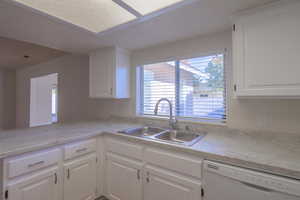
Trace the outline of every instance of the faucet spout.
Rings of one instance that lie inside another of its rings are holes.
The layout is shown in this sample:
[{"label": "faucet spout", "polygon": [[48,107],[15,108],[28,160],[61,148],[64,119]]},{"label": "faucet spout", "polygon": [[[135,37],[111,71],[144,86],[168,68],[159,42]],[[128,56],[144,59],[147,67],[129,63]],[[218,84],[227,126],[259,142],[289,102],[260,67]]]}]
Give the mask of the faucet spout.
[{"label": "faucet spout", "polygon": [[164,101],[168,102],[169,106],[169,124],[172,129],[175,129],[176,127],[177,122],[176,117],[173,117],[173,108],[172,103],[169,99],[165,98],[162,98],[158,100],[155,106],[154,113],[156,116],[158,113],[158,107],[161,102]]}]

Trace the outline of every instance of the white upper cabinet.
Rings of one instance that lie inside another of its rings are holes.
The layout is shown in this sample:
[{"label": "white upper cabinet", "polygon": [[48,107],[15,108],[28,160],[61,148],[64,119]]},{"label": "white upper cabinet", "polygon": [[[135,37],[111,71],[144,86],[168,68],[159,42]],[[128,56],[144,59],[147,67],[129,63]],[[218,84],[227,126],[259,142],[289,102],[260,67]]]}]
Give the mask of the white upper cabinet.
[{"label": "white upper cabinet", "polygon": [[300,53],[300,1],[283,1],[256,10],[248,12],[235,18],[235,23],[233,33],[233,57],[235,84],[235,93],[237,97],[300,97],[300,63],[299,59]]},{"label": "white upper cabinet", "polygon": [[130,55],[126,50],[115,47],[110,47],[108,48],[104,48],[94,52],[90,53],[89,58],[89,96],[92,98],[114,98],[118,99],[130,97]]}]

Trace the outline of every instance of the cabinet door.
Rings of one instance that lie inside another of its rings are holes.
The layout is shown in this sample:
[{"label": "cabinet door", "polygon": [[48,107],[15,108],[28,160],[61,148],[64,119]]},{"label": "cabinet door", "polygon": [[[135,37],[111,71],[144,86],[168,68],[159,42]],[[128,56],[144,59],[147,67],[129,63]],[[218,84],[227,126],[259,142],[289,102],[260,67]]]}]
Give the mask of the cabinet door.
[{"label": "cabinet door", "polygon": [[58,168],[55,168],[41,172],[38,172],[31,176],[30,177],[22,178],[9,184],[7,190],[8,188],[8,199],[11,200],[57,200],[60,198],[58,197],[59,183]]},{"label": "cabinet door", "polygon": [[110,153],[107,154],[106,167],[106,179],[107,197],[111,200],[142,200],[142,185],[141,168],[142,164],[133,160],[122,157]]},{"label": "cabinet door", "polygon": [[236,95],[239,96],[300,96],[300,63],[298,58],[300,53],[300,11],[300,2],[295,2],[289,1],[289,3],[281,2],[247,15],[241,16],[236,20],[235,29],[233,36],[233,43],[234,71],[236,82]]},{"label": "cabinet door", "polygon": [[89,73],[90,80],[89,89],[90,97],[95,98],[109,98],[113,97],[113,91],[115,76],[114,72],[115,64],[114,48],[105,48],[105,49],[91,53],[89,59],[89,66],[90,64]]},{"label": "cabinet door", "polygon": [[93,155],[88,155],[70,162],[64,165],[64,200],[91,200],[95,199],[96,185],[96,157],[93,153]]},{"label": "cabinet door", "polygon": [[177,200],[201,200],[201,184],[199,181],[195,180],[164,170],[152,167],[146,167],[145,175],[144,196],[144,200],[164,200],[168,199]]}]

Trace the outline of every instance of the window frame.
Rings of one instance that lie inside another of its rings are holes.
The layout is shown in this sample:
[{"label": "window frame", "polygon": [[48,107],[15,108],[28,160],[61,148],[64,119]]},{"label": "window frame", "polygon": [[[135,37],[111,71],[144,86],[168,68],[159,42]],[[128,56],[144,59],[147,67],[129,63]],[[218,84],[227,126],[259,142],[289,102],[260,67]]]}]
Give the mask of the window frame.
[{"label": "window frame", "polygon": [[179,99],[178,96],[179,95],[178,90],[180,91],[180,78],[178,78],[180,69],[180,61],[183,60],[209,56],[221,54],[223,55],[223,62],[224,84],[224,105],[225,111],[224,113],[226,117],[225,119],[202,118],[200,117],[189,117],[181,116],[177,115],[178,109],[175,108],[174,116],[180,121],[208,123],[209,124],[220,124],[222,125],[227,123],[228,117],[228,100],[227,96],[228,96],[227,92],[228,90],[227,85],[228,87],[227,78],[228,78],[227,73],[227,51],[226,47],[223,51],[217,51],[209,53],[184,57],[176,57],[167,59],[163,59],[156,62],[148,62],[142,65],[136,66],[136,75],[137,79],[136,84],[136,116],[139,117],[152,118],[156,119],[158,118],[167,120],[168,116],[157,115],[145,114],[143,113],[144,95],[143,97],[144,91],[144,79],[143,66],[148,65],[165,62],[175,62],[175,89],[176,103],[172,107],[177,107]]}]

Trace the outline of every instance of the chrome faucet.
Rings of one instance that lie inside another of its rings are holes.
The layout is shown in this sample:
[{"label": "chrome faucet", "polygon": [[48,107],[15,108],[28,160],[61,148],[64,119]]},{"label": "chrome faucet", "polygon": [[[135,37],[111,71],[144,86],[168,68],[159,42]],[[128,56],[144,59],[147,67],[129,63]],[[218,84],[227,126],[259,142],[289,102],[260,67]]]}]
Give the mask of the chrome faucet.
[{"label": "chrome faucet", "polygon": [[169,124],[172,129],[176,129],[177,127],[177,120],[175,116],[173,118],[173,109],[172,104],[170,100],[166,98],[162,98],[158,100],[155,106],[154,113],[156,116],[158,112],[158,107],[161,101],[167,101],[169,105]]}]

